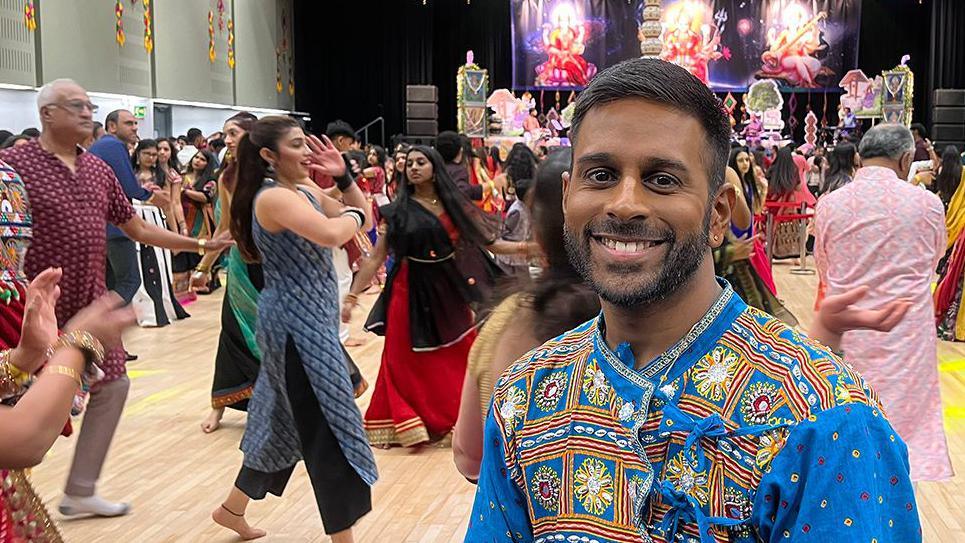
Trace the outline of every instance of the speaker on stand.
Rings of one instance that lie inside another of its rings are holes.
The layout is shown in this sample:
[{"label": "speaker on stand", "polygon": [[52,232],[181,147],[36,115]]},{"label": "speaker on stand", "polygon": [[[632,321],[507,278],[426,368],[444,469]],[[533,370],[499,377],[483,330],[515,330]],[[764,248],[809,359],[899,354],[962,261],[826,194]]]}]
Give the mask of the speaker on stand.
[{"label": "speaker on stand", "polygon": [[438,88],[433,85],[406,85],[406,100],[405,135],[403,140],[409,143],[426,144],[431,144],[438,134]]},{"label": "speaker on stand", "polygon": [[936,151],[940,156],[946,145],[955,145],[961,153],[965,150],[965,89],[935,89],[934,94],[932,120],[931,139]]}]

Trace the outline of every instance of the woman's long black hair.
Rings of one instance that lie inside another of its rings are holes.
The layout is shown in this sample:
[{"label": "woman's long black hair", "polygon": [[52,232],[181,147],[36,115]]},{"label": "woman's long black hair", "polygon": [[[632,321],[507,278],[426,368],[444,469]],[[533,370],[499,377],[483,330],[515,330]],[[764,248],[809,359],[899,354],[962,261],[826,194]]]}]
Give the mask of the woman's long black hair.
[{"label": "woman's long black hair", "polygon": [[[236,162],[235,157],[232,157],[230,152],[227,152],[218,172],[218,177],[228,192],[233,191],[236,175]],[[249,132],[257,120],[256,116],[248,112],[243,111],[235,114],[224,122],[226,124],[230,122],[236,124],[245,132]]]},{"label": "woman's long black hair", "polygon": [[[447,172],[444,161],[441,156],[435,149],[424,146],[412,146],[406,156],[406,165],[414,151],[423,154],[432,163],[435,189],[448,216],[459,232],[461,239],[479,245],[487,245],[493,243],[501,234],[501,226],[495,217],[485,213],[466,196],[451,179]],[[401,187],[397,189],[396,199],[401,210],[408,210],[409,200],[414,194],[414,188],[408,179],[407,172],[403,172]]]},{"label": "woman's long black hair", "polygon": [[961,156],[957,148],[953,145],[949,145],[944,148],[941,157],[941,169],[935,179],[934,185],[936,192],[946,206],[947,207],[955,193],[958,189],[962,179],[962,173],[963,167],[961,161]]},{"label": "woman's long black hair", "polygon": [[[214,154],[204,149],[199,149],[191,158],[185,166],[185,175],[189,173],[195,173],[195,179],[190,189],[201,192],[204,191],[204,187],[210,182],[217,180],[217,170],[216,166],[217,160]],[[206,167],[200,172],[194,172],[192,169],[193,158],[199,154],[206,158]]]},{"label": "woman's long black hair", "polygon": [[166,142],[171,152],[167,165],[167,167],[177,173],[180,173],[182,166],[177,157],[177,152],[176,139],[168,137],[157,140],[159,148],[162,142]]},{"label": "woman's long black hair", "polygon": [[532,150],[526,145],[522,143],[515,143],[511,149],[503,166],[503,172],[513,181],[524,179],[531,179],[535,178],[538,161]]},{"label": "woman's long black hair", "polygon": [[800,185],[800,175],[798,169],[793,160],[793,152],[790,146],[786,146],[778,150],[776,157],[767,172],[769,195],[773,195],[773,197],[780,198],[793,193]]},{"label": "woman's long black hair", "polygon": [[244,260],[248,262],[259,262],[261,257],[254,240],[252,227],[255,197],[261,188],[265,179],[273,176],[268,163],[260,156],[260,150],[264,147],[277,153],[279,140],[293,128],[301,128],[297,121],[289,117],[273,115],[264,117],[253,124],[251,129],[240,140],[237,147],[237,175],[230,207],[230,231]]},{"label": "woman's long black hair", "polygon": [[857,150],[853,143],[839,143],[831,152],[828,157],[829,163],[829,169],[825,177],[824,184],[821,191],[824,194],[832,192],[844,186],[852,180],[856,167],[855,158]]},{"label": "woman's long black hair", "polygon": [[[157,149],[158,145],[158,141],[151,139],[141,139],[138,143],[131,159],[132,166],[136,175],[140,170],[139,155],[143,150],[152,148]],[[154,179],[154,184],[161,188],[167,187],[166,177],[160,166],[160,162],[156,161],[154,166],[151,169]]]},{"label": "woman's long black hair", "polygon": [[563,233],[564,221],[562,206],[562,173],[569,169],[572,155],[571,149],[565,148],[551,153],[538,169],[532,190],[534,239],[538,242],[547,263],[537,281],[524,281],[522,285],[523,303],[535,313],[533,322],[519,324],[532,326],[533,338],[541,342],[548,340],[593,318],[600,312],[599,298],[583,281],[579,274],[570,263],[566,251]]},{"label": "woman's long black hair", "polygon": [[[761,195],[756,181],[756,177],[750,151],[745,147],[738,147],[731,150],[728,165],[740,178],[742,185],[745,198],[752,212],[756,203],[761,201]],[[747,173],[741,174],[737,164],[737,157],[740,153],[744,153],[748,155],[749,164]]]}]

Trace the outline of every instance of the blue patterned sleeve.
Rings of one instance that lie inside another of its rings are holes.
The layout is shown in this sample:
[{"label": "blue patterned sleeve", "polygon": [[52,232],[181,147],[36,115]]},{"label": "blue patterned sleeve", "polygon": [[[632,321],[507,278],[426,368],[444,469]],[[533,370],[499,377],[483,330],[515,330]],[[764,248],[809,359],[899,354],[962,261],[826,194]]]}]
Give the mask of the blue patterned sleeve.
[{"label": "blue patterned sleeve", "polygon": [[909,470],[907,448],[878,409],[864,404],[848,404],[838,406],[813,416],[791,429],[784,445],[766,468],[754,500],[752,519],[762,541],[834,543],[843,542],[912,543],[921,541],[921,530]]},{"label": "blue patterned sleeve", "polygon": [[525,498],[520,488],[512,478],[505,459],[504,437],[494,414],[496,410],[491,408],[485,424],[484,437],[484,450],[477,490],[465,542],[470,543],[501,543],[505,542],[522,543],[531,542],[533,538]]}]

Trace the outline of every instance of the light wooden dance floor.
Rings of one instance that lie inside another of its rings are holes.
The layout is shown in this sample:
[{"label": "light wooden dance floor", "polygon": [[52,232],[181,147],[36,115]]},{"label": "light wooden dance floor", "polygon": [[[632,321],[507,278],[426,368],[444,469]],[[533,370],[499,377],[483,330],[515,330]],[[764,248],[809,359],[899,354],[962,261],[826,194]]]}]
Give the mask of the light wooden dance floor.
[{"label": "light wooden dance floor", "polygon": [[[132,501],[133,513],[123,518],[63,520],[55,510],[72,454],[73,439],[59,439],[41,466],[34,470],[34,480],[68,542],[98,543],[223,542],[236,541],[231,533],[213,524],[208,514],[222,502],[243,459],[238,449],[244,426],[244,414],[228,411],[221,430],[206,436],[199,427],[208,410],[211,377],[218,333],[221,298],[219,293],[187,307],[193,318],[163,329],[138,329],[128,335],[127,347],[141,358],[128,366],[133,386],[98,491],[107,499]],[[356,542],[455,542],[463,539],[474,490],[453,468],[450,449],[427,448],[415,451],[397,449],[375,452],[381,476],[373,492],[374,510],[357,525]],[[965,542],[965,344],[941,344],[939,356],[948,438],[958,476],[948,484],[920,484],[919,501],[926,542]],[[248,510],[249,521],[269,532],[266,542],[326,542],[305,470],[298,466],[284,497],[253,502]],[[782,297],[805,325],[810,322],[816,277],[789,274],[787,265],[775,269]],[[381,351],[381,339],[370,335],[367,345],[350,350],[369,381],[374,385]],[[364,412],[370,392],[359,401]],[[363,303],[370,306],[374,297],[364,297]],[[359,312],[356,325],[365,318]]]}]

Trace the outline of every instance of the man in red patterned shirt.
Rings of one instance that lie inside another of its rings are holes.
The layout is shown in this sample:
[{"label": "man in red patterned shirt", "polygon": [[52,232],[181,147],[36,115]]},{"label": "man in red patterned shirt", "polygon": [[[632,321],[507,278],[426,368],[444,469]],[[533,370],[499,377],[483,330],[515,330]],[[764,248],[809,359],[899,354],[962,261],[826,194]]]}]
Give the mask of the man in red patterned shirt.
[{"label": "man in red patterned shirt", "polygon": [[[38,96],[39,114],[43,128],[41,136],[25,145],[4,150],[0,156],[21,175],[28,192],[34,222],[33,241],[26,257],[26,272],[30,279],[49,267],[63,268],[63,277],[60,283],[62,294],[56,309],[58,325],[62,326],[77,312],[105,293],[106,226],[113,223],[134,241],[178,251],[220,250],[228,243],[223,240],[195,240],[146,223],[138,217],[110,167],[100,159],[78,147],[93,129],[92,115],[96,109],[84,89],[71,80],[58,80],[44,86]],[[129,512],[128,504],[108,502],[95,495],[95,487],[128,393],[129,381],[126,375],[124,348],[118,347],[109,352],[103,368],[106,378],[93,389],[78,439],[74,457],[60,510],[65,515],[90,514],[102,516],[118,516]]]}]

